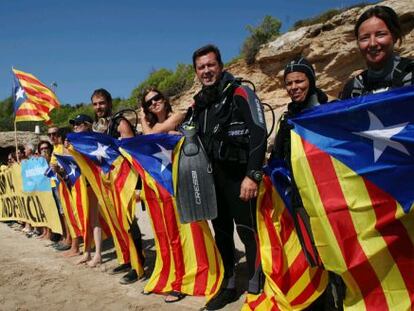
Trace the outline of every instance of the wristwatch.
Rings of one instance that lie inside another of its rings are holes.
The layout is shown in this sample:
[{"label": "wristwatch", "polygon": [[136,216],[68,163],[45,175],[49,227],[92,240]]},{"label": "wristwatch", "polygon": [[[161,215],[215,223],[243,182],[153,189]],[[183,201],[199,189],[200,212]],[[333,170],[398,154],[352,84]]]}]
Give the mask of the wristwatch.
[{"label": "wristwatch", "polygon": [[263,178],[263,173],[262,171],[254,170],[250,170],[247,174],[247,176],[258,183],[261,182],[262,178]]}]

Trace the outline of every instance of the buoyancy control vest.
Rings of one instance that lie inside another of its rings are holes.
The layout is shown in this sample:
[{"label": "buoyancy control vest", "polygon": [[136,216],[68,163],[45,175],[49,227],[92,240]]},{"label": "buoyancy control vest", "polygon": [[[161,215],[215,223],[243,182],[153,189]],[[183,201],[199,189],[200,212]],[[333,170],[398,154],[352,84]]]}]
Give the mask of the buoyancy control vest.
[{"label": "buoyancy control vest", "polygon": [[378,78],[370,76],[369,70],[365,70],[354,78],[348,81],[340,95],[340,99],[344,99],[357,97],[372,93],[377,93],[400,87],[414,84],[414,60],[413,60],[395,55],[392,60],[391,67],[383,76]]},{"label": "buoyancy control vest", "polygon": [[[119,138],[120,136],[118,129],[119,124],[123,120],[127,121],[134,135],[136,134],[136,125],[138,118],[135,110],[131,109],[125,109],[118,112],[111,116],[105,118],[101,118],[94,122],[92,128],[94,132],[103,133],[115,138]],[[130,121],[135,118],[135,125]],[[128,114],[132,115],[132,119],[129,115]]]},{"label": "buoyancy control vest", "polygon": [[[194,98],[195,100],[194,114],[198,121],[198,132],[208,155],[212,159],[220,161],[233,162],[241,164],[247,164],[250,154],[250,132],[249,127],[240,110],[240,105],[246,104],[250,106],[251,115],[254,123],[261,127],[266,128],[264,118],[263,108],[258,98],[252,89],[242,84],[242,80],[234,78],[231,74],[224,72],[222,78],[217,86],[203,88]],[[247,103],[242,103],[243,99]]]}]

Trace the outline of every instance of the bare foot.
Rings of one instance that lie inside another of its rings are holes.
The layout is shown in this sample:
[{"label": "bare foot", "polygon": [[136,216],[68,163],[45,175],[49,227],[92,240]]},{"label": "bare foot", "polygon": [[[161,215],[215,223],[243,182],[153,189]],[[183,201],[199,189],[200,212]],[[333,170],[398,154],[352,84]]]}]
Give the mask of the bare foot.
[{"label": "bare foot", "polygon": [[88,266],[92,268],[95,267],[99,266],[102,262],[102,260],[100,256],[95,255],[92,260],[88,261],[87,264]]},{"label": "bare foot", "polygon": [[80,255],[80,254],[79,250],[74,249],[70,249],[68,250],[64,252],[63,252],[62,256],[64,257],[71,258],[69,257],[74,257]]},{"label": "bare foot", "polygon": [[74,263],[78,265],[82,264],[87,263],[91,258],[89,254],[84,254],[84,256],[83,256]]}]

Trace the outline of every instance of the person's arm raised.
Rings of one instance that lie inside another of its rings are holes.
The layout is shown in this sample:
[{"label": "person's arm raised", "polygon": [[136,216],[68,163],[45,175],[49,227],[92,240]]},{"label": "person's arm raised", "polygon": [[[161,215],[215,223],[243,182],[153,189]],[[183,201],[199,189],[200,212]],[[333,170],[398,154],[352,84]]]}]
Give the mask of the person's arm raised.
[{"label": "person's arm raised", "polygon": [[160,123],[157,123],[151,128],[146,124],[148,128],[146,129],[145,130],[145,125],[143,125],[144,122],[141,123],[144,135],[145,134],[166,133],[170,132],[171,131],[175,131],[179,124],[183,121],[185,114],[181,112],[173,112],[164,122]]}]

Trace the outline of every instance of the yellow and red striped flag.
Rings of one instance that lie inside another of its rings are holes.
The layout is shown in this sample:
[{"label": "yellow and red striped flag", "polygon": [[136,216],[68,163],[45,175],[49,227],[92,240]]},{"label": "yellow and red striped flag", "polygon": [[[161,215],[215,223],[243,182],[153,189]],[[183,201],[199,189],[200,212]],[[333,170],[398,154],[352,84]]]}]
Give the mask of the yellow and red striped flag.
[{"label": "yellow and red striped flag", "polygon": [[308,113],[291,120],[294,129],[291,133],[292,143],[292,163],[294,176],[304,205],[310,217],[310,221],[315,243],[325,268],[341,276],[346,286],[346,294],[343,306],[345,310],[414,310],[414,195],[412,178],[414,170],[414,111],[412,106],[414,99],[414,86],[317,107]]},{"label": "yellow and red striped flag", "polygon": [[257,220],[260,252],[263,271],[265,275],[265,281],[263,293],[256,295],[248,294],[242,310],[255,310],[259,311],[274,310],[303,310],[309,306],[322,294],[326,287],[328,279],[328,273],[319,267],[310,267],[307,261],[296,232],[292,216],[286,207],[281,197],[273,185],[269,176],[265,175],[259,189],[259,193],[257,201]]},{"label": "yellow and red striped flag", "polygon": [[62,207],[70,235],[72,239],[83,236],[83,228],[81,224],[78,212],[76,205],[71,194],[71,192],[68,186],[61,176],[57,174],[58,182],[58,186],[57,184],[60,199]]},{"label": "yellow and red striped flag", "polygon": [[147,205],[153,229],[157,253],[155,265],[153,272],[145,287],[145,291],[157,293],[167,293],[171,291],[176,291],[190,295],[212,296],[219,290],[223,276],[223,268],[221,258],[210,230],[206,221],[184,224],[180,223],[176,205],[176,201],[173,195],[173,182],[176,178],[178,162],[178,153],[181,145],[179,136],[163,134],[144,135],[122,140],[118,142],[121,152],[133,165],[142,179],[143,185],[141,196]]},{"label": "yellow and red striped flag", "polygon": [[130,226],[134,207],[136,203],[134,190],[136,185],[138,176],[127,161],[118,151],[113,138],[103,134],[90,132],[83,133],[69,133],[68,138],[74,148],[70,152],[86,178],[90,184],[99,202],[100,208],[105,220],[109,227],[113,238],[118,261],[121,264],[130,262],[132,267],[136,270],[138,276],[142,276],[144,272],[142,258],[138,254],[130,230]]},{"label": "yellow and red striped flag", "polygon": [[[84,243],[83,245],[84,251],[90,249],[93,243],[92,234],[92,229],[89,216],[90,208],[98,208],[96,196],[90,188],[88,190],[86,178],[82,175],[79,167],[76,163],[72,156],[66,155],[59,155],[55,154],[56,158],[59,164],[64,170],[66,175],[67,187],[59,184],[59,191],[61,200],[64,207],[64,211],[69,204],[72,204],[73,210],[73,216],[69,217],[70,215],[66,210],[65,215],[69,223],[73,223],[72,228],[70,226],[69,230],[73,232],[72,237],[78,236],[82,236]],[[111,235],[109,228],[104,219],[101,210],[99,210],[98,217],[98,221],[102,229],[103,229],[102,240]],[[81,234],[75,235],[76,226]]]},{"label": "yellow and red striped flag", "polygon": [[54,108],[61,106],[55,94],[34,76],[30,74],[13,68],[14,79],[13,88],[14,106],[15,122],[28,121],[43,121],[48,124],[51,124],[50,113]]}]

